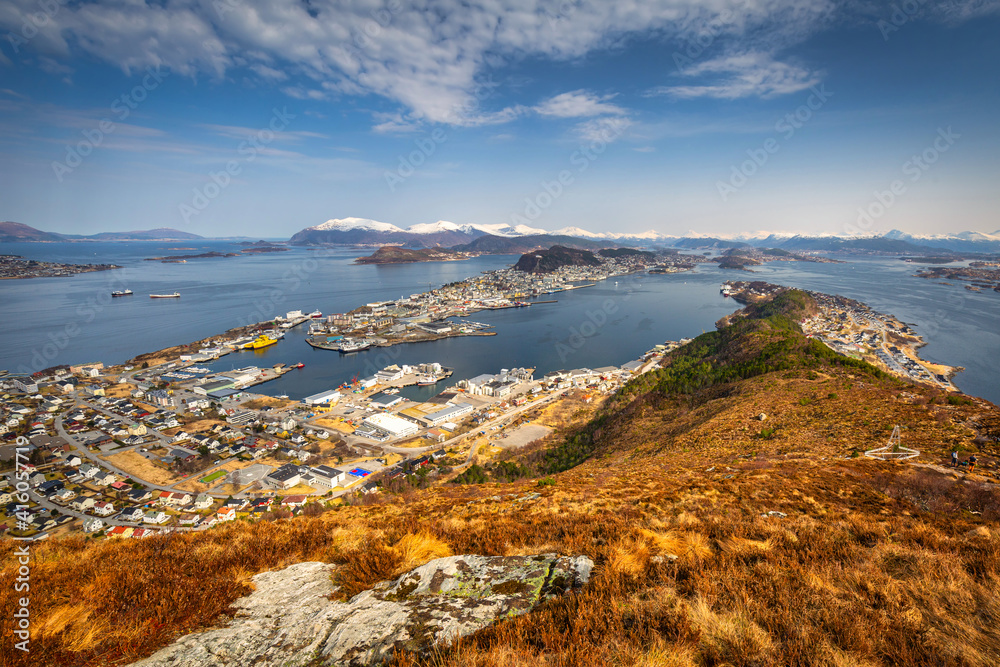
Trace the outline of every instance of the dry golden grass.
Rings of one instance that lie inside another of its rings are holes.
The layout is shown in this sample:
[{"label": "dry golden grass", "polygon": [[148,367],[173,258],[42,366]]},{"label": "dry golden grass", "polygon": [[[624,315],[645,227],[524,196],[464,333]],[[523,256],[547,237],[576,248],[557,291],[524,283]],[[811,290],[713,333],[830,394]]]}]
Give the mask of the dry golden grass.
[{"label": "dry golden grass", "polygon": [[266,407],[270,407],[280,409],[295,405],[295,401],[260,395],[255,398],[242,404],[242,407],[253,410],[258,410]]},{"label": "dry golden grass", "polygon": [[108,456],[101,457],[133,476],[139,479],[158,485],[168,486],[181,480],[182,478],[166,469],[154,464],[142,456],[139,452],[131,450]]},{"label": "dry golden grass", "polygon": [[[529,614],[499,623],[429,656],[397,655],[390,666],[448,667],[658,665],[831,665],[842,667],[945,665],[991,667],[1000,663],[1000,565],[1000,492],[976,480],[931,468],[850,458],[851,452],[881,443],[896,422],[905,426],[904,444],[923,450],[922,461],[936,462],[958,442],[974,447],[974,424],[1000,425],[995,408],[982,404],[946,408],[929,389],[906,388],[919,399],[901,400],[899,386],[826,368],[822,377],[784,371],[709,390],[696,397],[644,396],[604,421],[594,434],[594,454],[584,464],[552,476],[553,486],[528,479],[510,484],[447,485],[288,521],[228,524],[208,531],[137,540],[52,539],[33,546],[32,609],[39,634],[30,654],[12,656],[11,665],[111,665],[136,660],[184,633],[216,623],[235,599],[248,593],[251,575],[309,559],[335,563],[334,577],[345,597],[449,552],[502,555],[548,552],[589,555],[597,563],[591,581],[579,594],[552,599]],[[13,544],[0,542],[0,608],[13,607]],[[992,440],[979,448],[984,471],[991,474]],[[0,636],[10,636],[11,618],[0,616]],[[780,424],[773,437],[760,437],[761,428]]]}]

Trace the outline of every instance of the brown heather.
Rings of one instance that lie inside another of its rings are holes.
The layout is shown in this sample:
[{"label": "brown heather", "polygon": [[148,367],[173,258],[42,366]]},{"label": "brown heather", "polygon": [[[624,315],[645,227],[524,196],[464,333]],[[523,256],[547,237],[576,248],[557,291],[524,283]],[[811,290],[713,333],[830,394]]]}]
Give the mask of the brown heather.
[{"label": "brown heather", "polygon": [[[147,655],[178,636],[223,621],[230,603],[249,592],[251,575],[308,559],[337,563],[334,578],[347,596],[444,554],[502,555],[553,552],[588,555],[598,564],[591,582],[578,594],[549,601],[525,616],[504,621],[429,655],[398,654],[390,665],[428,667],[802,665],[847,666],[1000,665],[1000,495],[994,482],[998,409],[976,398],[968,405],[950,405],[937,392],[866,373],[864,369],[824,362],[810,367],[775,370],[682,393],[650,389],[610,403],[588,424],[561,435],[565,442],[588,442],[586,462],[551,476],[555,484],[539,485],[535,479],[476,485],[445,484],[403,496],[385,495],[372,505],[339,507],[318,516],[251,524],[240,522],[197,533],[124,541],[60,538],[34,545],[31,577],[32,653],[8,651],[12,628],[9,614],[0,619],[4,665],[116,665]],[[902,425],[904,444],[923,451],[918,463],[887,463],[852,457],[852,453],[883,445],[894,424]],[[952,446],[979,453],[983,475],[956,474],[943,466]],[[14,544],[3,541],[0,608],[14,608]],[[538,460],[541,453],[528,451],[522,461]]]}]

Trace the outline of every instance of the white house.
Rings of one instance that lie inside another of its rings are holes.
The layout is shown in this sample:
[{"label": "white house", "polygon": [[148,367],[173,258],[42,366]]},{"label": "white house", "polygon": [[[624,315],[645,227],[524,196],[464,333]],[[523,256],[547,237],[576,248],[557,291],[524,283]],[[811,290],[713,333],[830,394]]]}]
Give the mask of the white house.
[{"label": "white house", "polygon": [[94,476],[94,483],[99,486],[108,486],[114,483],[117,479],[115,475],[109,472],[102,472]]},{"label": "white house", "polygon": [[83,528],[85,532],[92,533],[101,531],[104,527],[104,523],[101,519],[94,517],[89,517],[83,521]]},{"label": "white house", "polygon": [[167,514],[162,511],[156,510],[151,510],[143,516],[143,522],[153,524],[161,524],[166,522],[169,518]]},{"label": "white house", "polygon": [[114,514],[115,510],[113,504],[109,502],[101,501],[97,501],[94,506],[94,512],[99,516],[109,516]]},{"label": "white house", "polygon": [[90,497],[83,497],[73,503],[73,507],[78,511],[83,512],[94,508],[95,502],[94,498]]},{"label": "white house", "polygon": [[119,518],[125,521],[138,522],[143,520],[144,516],[143,510],[137,506],[133,508],[129,508],[124,510],[120,513]]}]

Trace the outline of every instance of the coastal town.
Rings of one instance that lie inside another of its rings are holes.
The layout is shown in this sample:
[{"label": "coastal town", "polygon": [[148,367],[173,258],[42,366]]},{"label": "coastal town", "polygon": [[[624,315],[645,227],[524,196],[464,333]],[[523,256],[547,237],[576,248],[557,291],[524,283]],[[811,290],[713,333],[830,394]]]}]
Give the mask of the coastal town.
[{"label": "coastal town", "polygon": [[[689,341],[668,341],[620,367],[560,369],[537,377],[533,368],[503,368],[471,378],[453,378],[451,369],[438,362],[392,365],[299,400],[255,394],[252,387],[293,371],[295,366],[247,366],[216,372],[202,365],[221,356],[275,345],[289,329],[309,323],[311,344],[350,353],[349,344],[421,340],[421,335],[485,333],[486,325],[460,319],[484,309],[527,307],[531,299],[589,286],[601,280],[651,268],[632,254],[588,266],[566,265],[541,274],[505,268],[393,301],[374,303],[340,314],[294,311],[273,320],[187,346],[140,356],[125,365],[106,367],[100,362],[56,367],[30,375],[0,375],[0,459],[5,467],[0,482],[0,504],[5,508],[0,533],[38,537],[73,530],[111,537],[142,537],[163,531],[203,530],[221,522],[287,517],[332,503],[354,502],[399,480],[418,485],[446,479],[509,448],[523,447],[553,432],[542,416],[555,405],[598,403],[632,377],[656,369],[664,355]],[[800,323],[805,331],[842,354],[869,359],[897,375],[950,388],[951,370],[921,362],[915,352],[921,341],[906,324],[848,299],[812,292],[822,312]],[[720,292],[748,304],[787,288],[760,282],[725,282]],[[399,394],[402,388],[415,385],[443,387],[437,395],[414,402]],[[660,265],[654,271],[684,270]]]},{"label": "coastal town", "polygon": [[[512,368],[461,380],[420,404],[399,396],[400,387],[443,383],[453,372],[441,364],[396,365],[297,401],[253,393],[250,388],[294,370],[282,364],[269,368],[250,366],[214,373],[200,364],[227,355],[277,344],[289,329],[309,323],[311,344],[338,342],[341,353],[360,331],[375,345],[485,332],[486,325],[466,321],[453,331],[450,319],[489,309],[528,306],[527,299],[590,286],[595,282],[648,268],[634,256],[605,259],[597,266],[566,266],[542,275],[503,269],[390,302],[372,303],[343,314],[295,311],[255,327],[164,352],[120,366],[106,367],[100,362],[57,367],[29,376],[0,375],[0,460],[8,467],[0,482],[0,503],[6,509],[0,532],[36,537],[70,529],[116,537],[141,537],[165,530],[194,530],[237,519],[271,518],[309,511],[309,504],[339,502],[379,491],[379,486],[400,478],[436,479],[507,448],[523,446],[547,434],[551,428],[533,422],[545,407],[566,399],[589,403],[597,396],[610,394],[632,375],[650,370],[679,341],[658,345],[641,358],[617,367],[566,369],[535,378],[534,369]],[[14,466],[30,473],[26,481],[15,480]]]},{"label": "coastal town", "polygon": [[23,279],[45,277],[65,277],[83,273],[116,269],[122,267],[112,264],[71,264],[31,260],[17,255],[0,255],[0,279]]},{"label": "coastal town", "polygon": [[[931,384],[949,391],[958,391],[950,379],[962,369],[931,363],[919,357],[917,350],[925,344],[922,338],[908,325],[889,315],[875,311],[865,304],[843,297],[807,291],[816,301],[821,313],[800,322],[802,329],[809,336],[820,340],[829,347],[842,355],[864,360],[894,375],[916,382]],[[787,288],[763,282],[729,281],[721,286],[722,293],[746,304],[761,300]]]},{"label": "coastal town", "polygon": [[954,284],[946,281],[956,281],[964,284],[965,289],[973,292],[988,291],[1000,292],[1000,262],[994,261],[974,261],[969,263],[968,267],[935,267],[921,270],[914,274],[917,277],[933,280],[945,285]]},{"label": "coastal town", "polygon": [[[114,537],[142,537],[166,530],[203,530],[224,521],[281,517],[309,511],[309,504],[325,504],[377,492],[381,484],[409,476],[432,479],[458,471],[477,458],[534,441],[551,430],[531,421],[544,407],[558,400],[589,401],[612,392],[631,376],[652,369],[665,352],[681,343],[659,345],[641,358],[620,367],[564,370],[534,378],[533,369],[509,369],[462,380],[425,402],[415,403],[397,395],[400,387],[420,379],[445,378],[449,372],[438,363],[387,367],[373,376],[299,401],[282,400],[235,389],[255,377],[259,369],[246,368],[234,373],[210,375],[191,362],[144,368],[105,368],[99,363],[58,368],[34,377],[1,377],[0,459],[6,467],[0,478],[0,503],[5,509],[0,532],[36,538],[71,529]],[[14,465],[28,477],[21,481],[13,472]]]}]

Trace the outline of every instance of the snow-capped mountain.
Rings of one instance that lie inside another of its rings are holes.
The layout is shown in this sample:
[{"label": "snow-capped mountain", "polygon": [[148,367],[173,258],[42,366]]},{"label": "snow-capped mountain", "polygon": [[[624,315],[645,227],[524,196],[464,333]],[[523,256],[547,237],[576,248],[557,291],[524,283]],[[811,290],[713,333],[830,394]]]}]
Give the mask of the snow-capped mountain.
[{"label": "snow-capped mountain", "polygon": [[594,233],[575,226],[570,226],[553,231],[551,234],[571,236],[581,238],[607,238],[608,235],[604,233]]},{"label": "snow-capped mountain", "polygon": [[313,230],[325,231],[329,230],[340,231],[350,231],[357,230],[392,233],[397,232],[404,232],[403,229],[394,225],[369,219],[353,217],[349,217],[341,219],[332,219],[308,229]]},{"label": "snow-capped mountain", "polygon": [[471,229],[496,236],[513,237],[554,233],[538,228],[534,228],[521,224],[513,226],[502,224],[477,224],[463,225],[463,228],[467,227]]},{"label": "snow-capped mountain", "polygon": [[883,238],[908,242],[918,245],[939,248],[959,252],[1000,252],[1000,232],[988,233],[973,231],[966,231],[949,234],[937,234],[913,235],[897,230],[892,230],[883,234]]},{"label": "snow-capped mountain", "polygon": [[458,231],[467,233],[471,226],[467,225],[460,226],[452,222],[440,220],[434,223],[425,223],[412,225],[404,231],[415,234],[430,234],[444,232],[451,232]]},{"label": "snow-capped mountain", "polygon": [[[753,246],[820,250],[843,246],[846,240],[853,247],[862,238],[825,233],[803,233],[762,230],[723,234],[691,230],[680,236],[665,235],[654,230],[638,233],[593,232],[576,226],[568,226],[551,232],[526,225],[459,223],[444,220],[415,224],[407,228],[366,218],[348,217],[328,221],[300,231],[290,239],[294,243],[319,243],[361,245],[404,244],[416,247],[451,246],[468,244],[481,237],[489,236],[513,239],[541,235],[568,237],[600,242],[605,241],[640,245],[662,243],[685,247],[749,245]],[[896,229],[885,233],[865,235],[872,242],[863,245],[882,248],[928,248],[958,252],[1000,252],[1000,229],[992,233],[969,231],[946,234],[912,235]],[[892,247],[888,242],[901,242]]]}]

